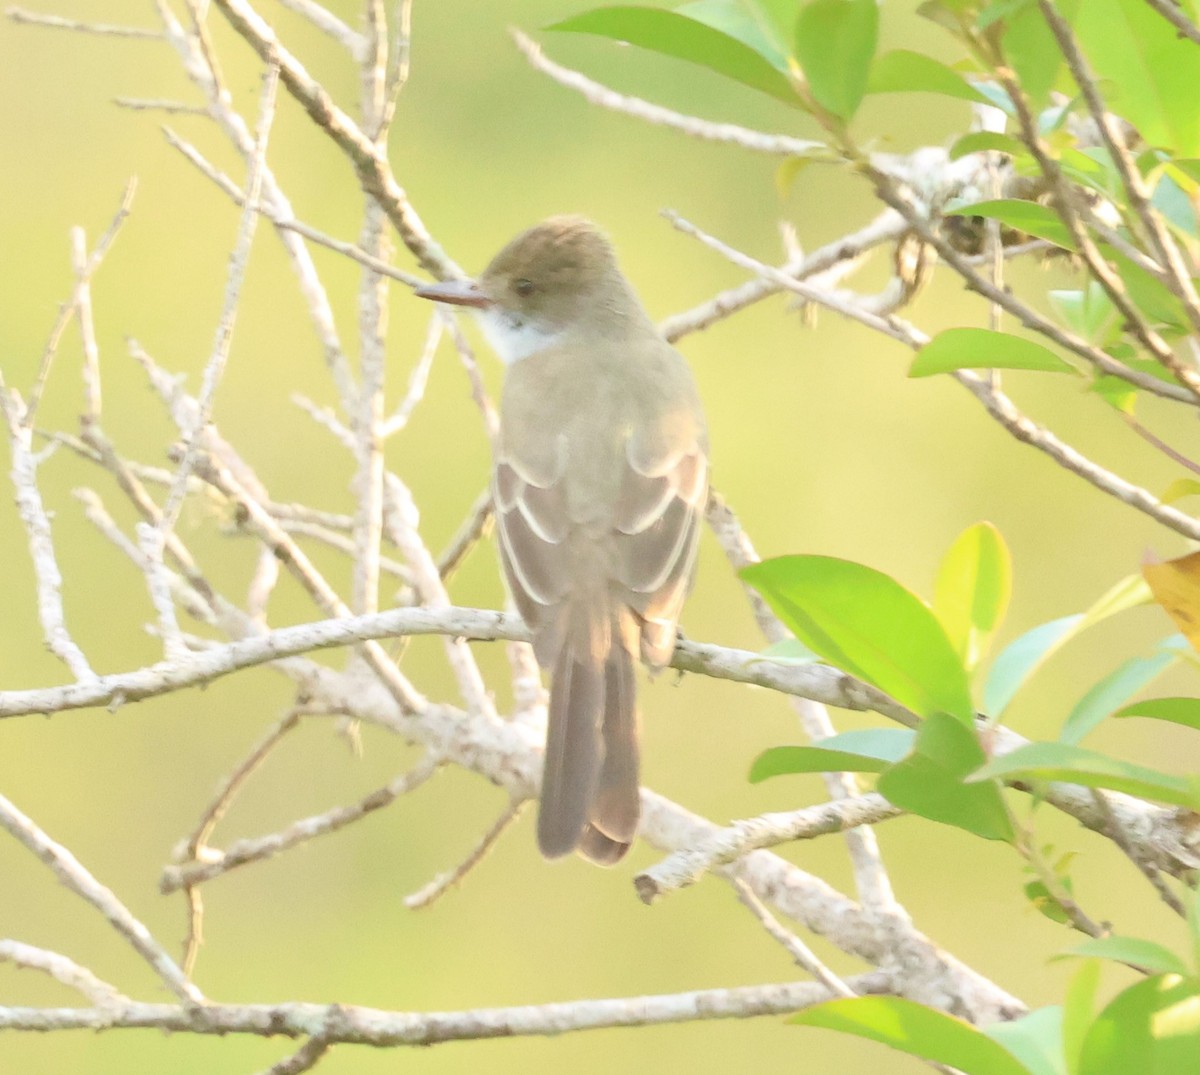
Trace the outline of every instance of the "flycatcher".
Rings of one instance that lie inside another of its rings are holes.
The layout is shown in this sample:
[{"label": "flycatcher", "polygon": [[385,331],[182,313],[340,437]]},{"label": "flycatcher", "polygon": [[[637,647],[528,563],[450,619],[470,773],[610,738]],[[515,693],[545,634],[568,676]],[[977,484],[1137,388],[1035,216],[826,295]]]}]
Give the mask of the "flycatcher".
[{"label": "flycatcher", "polygon": [[676,644],[677,622],[694,573],[699,530],[707,494],[708,448],[704,417],[691,374],[683,358],[663,339],[620,270],[607,238],[582,217],[550,218],[508,243],[476,281],[457,281],[416,289],[419,297],[473,308],[491,345],[507,365],[492,486],[502,565],[515,602],[532,633],[536,658],[551,673],[546,751],[538,821],[538,846],[549,859],[577,850],[594,862],[612,865],[626,853],[639,823],[639,754],[634,661],[638,655],[656,670],[669,663]]}]

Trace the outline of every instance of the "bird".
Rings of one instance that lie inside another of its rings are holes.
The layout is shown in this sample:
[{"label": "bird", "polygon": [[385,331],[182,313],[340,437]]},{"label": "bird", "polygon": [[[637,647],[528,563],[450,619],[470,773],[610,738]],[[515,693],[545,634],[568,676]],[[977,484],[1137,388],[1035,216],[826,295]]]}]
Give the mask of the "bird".
[{"label": "bird", "polygon": [[636,836],[640,818],[640,763],[635,671],[638,657],[655,672],[669,664],[675,650],[680,613],[695,573],[700,526],[708,495],[709,449],[706,423],[695,383],[686,361],[660,333],[618,265],[612,244],[600,229],[580,216],[555,216],[518,235],[499,252],[476,280],[455,280],[416,288],[417,297],[470,308],[505,368],[491,485],[501,566],[516,607],[529,628],[537,661],[549,674],[548,724],[537,826],[539,851],[550,860],[576,851],[595,864],[613,865],[623,857]]}]

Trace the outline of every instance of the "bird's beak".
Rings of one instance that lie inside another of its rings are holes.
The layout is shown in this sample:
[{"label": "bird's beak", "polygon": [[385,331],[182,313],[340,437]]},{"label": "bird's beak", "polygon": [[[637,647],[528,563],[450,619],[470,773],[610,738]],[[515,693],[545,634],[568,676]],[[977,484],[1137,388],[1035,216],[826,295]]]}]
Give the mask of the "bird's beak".
[{"label": "bird's beak", "polygon": [[475,280],[454,280],[415,288],[413,293],[418,297],[437,302],[476,308],[485,308],[491,305],[493,301],[482,290]]}]

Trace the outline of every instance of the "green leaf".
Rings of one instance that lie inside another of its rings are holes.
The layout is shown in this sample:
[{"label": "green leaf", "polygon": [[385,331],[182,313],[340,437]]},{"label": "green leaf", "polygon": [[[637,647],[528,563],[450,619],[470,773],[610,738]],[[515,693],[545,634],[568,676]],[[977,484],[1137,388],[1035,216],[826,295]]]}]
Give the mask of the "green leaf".
[{"label": "green leaf", "polygon": [[905,756],[913,744],[915,733],[909,729],[882,728],[852,731],[828,737],[812,745],[771,748],[758,756],[752,766],[749,779],[753,784],[778,775],[819,772],[881,772]]},{"label": "green leaf", "polygon": [[1200,495],[1200,482],[1193,479],[1181,478],[1172,482],[1159,498],[1162,503],[1172,503],[1188,496]]},{"label": "green leaf", "polygon": [[1131,299],[1144,316],[1155,327],[1183,332],[1187,326],[1187,315],[1179,299],[1159,280],[1119,252],[1104,244],[1099,244],[1100,250],[1116,269]]},{"label": "green leaf", "polygon": [[1085,960],[1068,985],[1063,1012],[1063,1052],[1070,1075],[1078,1075],[1079,1059],[1085,1037],[1092,1020],[1096,995],[1099,983],[1101,964],[1098,960]]},{"label": "green leaf", "polygon": [[1011,228],[1043,239],[1068,250],[1075,250],[1075,245],[1068,230],[1056,213],[1048,207],[1035,202],[1022,199],[994,199],[956,207],[947,211],[945,215],[952,215],[994,219]]},{"label": "green leaf", "polygon": [[942,562],[935,587],[934,610],[968,672],[977,665],[1002,621],[1011,595],[1011,556],[1001,534],[992,523],[980,522],[965,530],[955,541]]},{"label": "green leaf", "polygon": [[796,24],[795,51],[814,99],[826,110],[844,120],[852,119],[865,93],[878,36],[878,8],[875,0],[813,0],[802,9]]},{"label": "green leaf", "polygon": [[1200,50],[1142,0],[1089,0],[1079,4],[1073,23],[1074,32],[1101,91],[1113,111],[1132,122],[1149,145],[1167,148],[1186,158],[1200,153],[1200,96],[1195,91],[1200,82]]},{"label": "green leaf", "polygon": [[1094,685],[1073,708],[1065,723],[1059,738],[1062,742],[1076,744],[1105,718],[1178,659],[1177,652],[1161,650],[1148,657],[1128,659]]},{"label": "green leaf", "polygon": [[1200,969],[1200,887],[1196,887],[1186,898],[1187,922],[1191,945],[1191,957],[1194,965]]},{"label": "green leaf", "polygon": [[1104,937],[1087,939],[1067,950],[1060,958],[1071,956],[1104,959],[1141,968],[1153,973],[1169,973],[1185,975],[1189,972],[1186,964],[1172,951],[1159,943],[1139,938],[1111,935]]},{"label": "green leaf", "polygon": [[1056,1005],[1034,1010],[1015,1020],[993,1023],[983,1028],[985,1034],[1012,1052],[1032,1075],[1067,1075],[1062,1048],[1062,1009]]},{"label": "green leaf", "polygon": [[[1015,157],[1024,157],[1028,152],[1019,140],[1009,135],[987,131],[976,131],[963,136],[954,143],[949,152],[950,160],[957,160],[975,152],[999,152]],[[989,98],[987,103],[992,103]]]},{"label": "green leaf", "polygon": [[1028,3],[1008,20],[1002,43],[1004,57],[1017,75],[1017,81],[1035,110],[1045,108],[1063,62],[1057,43],[1035,3]]},{"label": "green leaf", "polygon": [[1036,911],[1048,919],[1060,925],[1067,925],[1070,920],[1066,912],[1045,883],[1039,879],[1035,879],[1024,885],[1023,890],[1026,897]]},{"label": "green leaf", "polygon": [[878,57],[872,66],[867,86],[867,93],[928,92],[977,103],[990,104],[989,99],[978,91],[961,75],[948,66],[924,54],[906,50],[893,50]]},{"label": "green leaf", "polygon": [[971,776],[970,781],[993,779],[1017,780],[1064,781],[1117,791],[1194,810],[1200,809],[1200,781],[1125,762],[1113,757],[1065,743],[1041,742],[1028,744],[989,762]]},{"label": "green leaf", "polygon": [[1182,726],[1200,730],[1200,699],[1187,697],[1169,697],[1165,698],[1143,700],[1122,708],[1113,715],[1118,718],[1144,717],[1171,722]]},{"label": "green leaf", "polygon": [[1012,642],[997,657],[990,671],[984,690],[984,711],[993,719],[998,719],[1019,689],[1044,661],[1073,635],[1084,619],[1083,614],[1074,614],[1035,627]]},{"label": "green leaf", "polygon": [[1094,377],[1088,389],[1116,410],[1128,415],[1134,415],[1137,399],[1137,388],[1121,378],[1103,374]]},{"label": "green leaf", "polygon": [[909,378],[924,377],[966,368],[1016,369],[1076,373],[1075,369],[1052,351],[1040,344],[1025,338],[981,328],[962,327],[943,330],[919,351],[909,370]]},{"label": "green leaf", "polygon": [[876,789],[896,806],[923,817],[960,828],[986,839],[1012,841],[1013,829],[998,786],[992,783],[964,783],[964,778],[984,763],[985,757],[973,730],[947,714],[937,713],[926,719],[918,732],[912,754],[881,774]]},{"label": "green leaf", "polygon": [[1140,575],[1130,575],[1121,580],[1095,602],[1085,613],[1064,617],[1038,626],[1025,633],[1003,650],[994,663],[984,689],[984,711],[994,719],[1000,716],[1020,688],[1037,669],[1066,642],[1088,628],[1115,614],[1151,601],[1149,587]]},{"label": "green leaf", "polygon": [[1120,318],[1110,298],[1098,282],[1090,279],[1084,289],[1066,290],[1050,290],[1049,296],[1050,301],[1064,323],[1090,342],[1103,346],[1111,342],[1120,329]]},{"label": "green leaf", "polygon": [[975,719],[965,672],[936,617],[919,598],[887,576],[864,565],[824,556],[785,556],[746,567],[740,576],[758,591],[790,630],[827,662],[874,685],[917,714],[926,717],[938,711],[949,712],[968,725]]},{"label": "green leaf", "polygon": [[791,18],[785,22],[779,22],[780,11],[771,11],[770,3],[757,3],[752,0],[696,0],[674,8],[676,13],[711,27],[741,42],[766,59],[780,71],[788,71],[787,59],[790,50],[791,24],[795,17],[795,0],[786,0],[786,6],[791,10]]},{"label": "green leaf", "polygon": [[737,38],[702,21],[668,10],[627,6],[613,6],[584,12],[551,25],[548,30],[593,34],[624,42],[708,68],[726,77],[797,107],[803,107],[791,84],[785,68],[777,66],[778,57],[771,53],[764,55]]},{"label": "green leaf", "polygon": [[1152,1075],[1188,1075],[1200,1070],[1200,984],[1195,979],[1173,975],[1162,975],[1140,981],[1118,994],[1094,1020],[1083,1043],[1078,1070],[1079,1075]]},{"label": "green leaf", "polygon": [[1004,1047],[970,1024],[942,1012],[903,998],[887,996],[866,996],[835,1000],[816,1005],[790,1018],[789,1023],[832,1029],[884,1044],[904,1053],[943,1064],[973,1075],[1029,1075],[1028,1070]]}]

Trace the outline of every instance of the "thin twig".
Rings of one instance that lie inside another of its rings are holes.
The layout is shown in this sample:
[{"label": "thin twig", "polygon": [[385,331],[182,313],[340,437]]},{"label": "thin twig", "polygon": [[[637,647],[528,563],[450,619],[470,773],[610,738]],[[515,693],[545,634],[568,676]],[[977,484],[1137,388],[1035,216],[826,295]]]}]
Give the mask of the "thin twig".
[{"label": "thin twig", "polygon": [[185,887],[199,885],[242,865],[269,858],[315,838],[337,831],[375,811],[389,805],[401,796],[420,786],[436,772],[441,763],[435,758],[427,757],[411,770],[398,776],[357,803],[333,809],[325,813],[296,820],[279,832],[260,837],[237,840],[222,852],[212,848],[203,849],[200,861],[164,866],[160,880],[160,891],[167,894]]},{"label": "thin twig", "polygon": [[325,89],[309,75],[303,66],[279,41],[272,28],[243,0],[214,0],[215,4],[264,62],[278,62],[284,86],[305,109],[316,125],[334,141],[354,167],[362,186],[382,206],[405,245],[424,268],[440,278],[461,277],[463,273],[436,243],[395,178],[385,154],[332,99]]},{"label": "thin twig", "polygon": [[15,6],[9,6],[4,13],[13,22],[98,35],[150,40],[162,40],[162,33],[155,30],[100,23],[89,23],[53,15],[31,12]]},{"label": "thin twig", "polygon": [[1200,29],[1188,19],[1183,9],[1176,0],[1144,0],[1148,5],[1157,13],[1175,26],[1177,30],[1196,44],[1200,44]]},{"label": "thin twig", "polygon": [[332,1049],[332,1042],[325,1038],[316,1036],[309,1039],[295,1052],[274,1064],[261,1075],[298,1075],[313,1068]]},{"label": "thin twig", "polygon": [[4,796],[0,794],[0,825],[47,865],[64,886],[101,912],[113,927],[154,970],[171,991],[186,1004],[205,1004],[205,997],[184,975],[180,968],[161,947],[142,923],[121,903],[110,889],[99,883],[68,849],[54,841]]},{"label": "thin twig", "polygon": [[[1152,517],[1169,528],[1194,540],[1200,540],[1200,521],[1163,503],[1147,490],[1131,483],[1095,463],[1020,412],[1008,397],[983,378],[967,370],[958,370],[951,375],[981,401],[990,415],[1002,424],[1013,436],[1048,455],[1064,468],[1076,474],[1107,494]],[[784,275],[775,268],[750,257],[719,241],[674,213],[666,213],[667,218],[679,229],[694,236],[707,246],[742,267],[769,277],[786,289],[853,319],[917,351],[931,339],[914,326],[892,315],[881,316],[863,310],[844,293],[830,293]]]},{"label": "thin twig", "polygon": [[590,103],[615,111],[622,112],[649,123],[673,128],[698,139],[733,144],[747,150],[779,156],[813,157],[819,153],[826,160],[836,159],[833,151],[824,143],[757,131],[733,124],[712,122],[668,109],[636,97],[621,94],[575,71],[557,64],[544,55],[540,46],[520,30],[512,29],[510,33],[518,48],[532,67],[562,85],[579,93]]},{"label": "thin twig", "polygon": [[36,460],[32,450],[32,431],[26,412],[16,391],[6,388],[0,376],[0,404],[8,429],[12,462],[10,473],[18,513],[26,532],[36,581],[38,614],[47,648],[62,662],[80,683],[92,683],[97,679],[83,651],[72,637],[66,625],[62,589],[63,581],[54,546],[49,515],[37,484]]},{"label": "thin twig", "polygon": [[748,886],[740,880],[735,880],[733,886],[738,899],[748,908],[772,938],[781,944],[788,952],[797,965],[805,970],[830,991],[833,996],[852,997],[857,995],[849,985],[831,970],[793,933],[785,928]]},{"label": "thin twig", "polygon": [[75,266],[76,280],[72,294],[60,309],[39,363],[39,368],[29,395],[25,421],[32,426],[34,422],[41,396],[47,383],[50,368],[63,333],[76,313],[81,296],[98,270],[130,213],[138,181],[133,177],[127,182],[117,212],[85,263],[81,257],[77,257]]},{"label": "thin twig", "polygon": [[406,897],[403,901],[406,907],[413,910],[426,908],[461,882],[469,872],[480,863],[507,829],[519,816],[526,800],[513,800],[462,861],[451,870],[440,874],[420,889]]},{"label": "thin twig", "polygon": [[113,985],[100,979],[91,971],[62,954],[9,939],[0,939],[0,962],[9,962],[18,967],[37,970],[46,973],[64,985],[79,993],[98,1009],[128,1000]]}]

